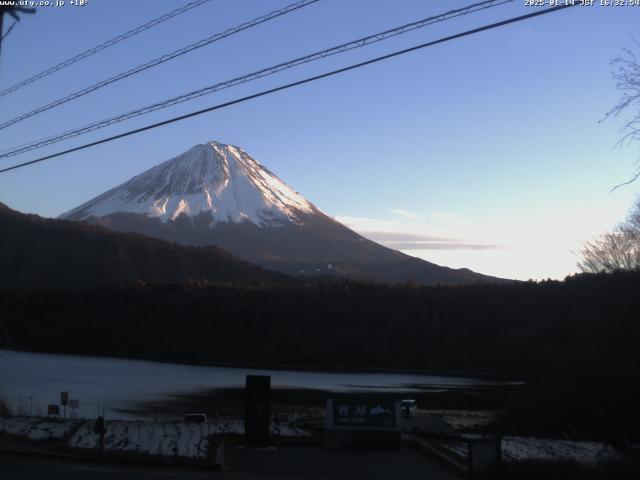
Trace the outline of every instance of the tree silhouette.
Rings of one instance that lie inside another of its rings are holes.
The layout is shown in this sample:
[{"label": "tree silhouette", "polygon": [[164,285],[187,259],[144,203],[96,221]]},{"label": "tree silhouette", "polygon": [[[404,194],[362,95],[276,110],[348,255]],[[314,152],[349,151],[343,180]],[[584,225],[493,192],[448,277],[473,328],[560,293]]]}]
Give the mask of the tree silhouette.
[{"label": "tree silhouette", "polygon": [[[622,92],[621,96],[615,106],[607,112],[604,119],[615,118],[624,113],[631,111],[630,118],[626,119],[621,131],[622,135],[617,145],[629,144],[640,140],[640,66],[637,55],[630,49],[624,49],[622,54],[613,60],[611,64],[614,68],[611,75],[616,82],[616,89]],[[640,158],[635,162],[638,168],[634,176],[629,180],[614,187],[613,190],[624,185],[628,185],[632,183],[640,177]],[[632,37],[633,41],[638,48],[640,48],[640,44],[636,39]]]},{"label": "tree silhouette", "polygon": [[582,272],[596,273],[603,272],[613,272],[619,270],[640,270],[640,198],[633,207],[626,221],[617,226],[613,231],[604,233],[590,242],[585,243],[580,253],[582,259],[578,262],[578,266]]}]

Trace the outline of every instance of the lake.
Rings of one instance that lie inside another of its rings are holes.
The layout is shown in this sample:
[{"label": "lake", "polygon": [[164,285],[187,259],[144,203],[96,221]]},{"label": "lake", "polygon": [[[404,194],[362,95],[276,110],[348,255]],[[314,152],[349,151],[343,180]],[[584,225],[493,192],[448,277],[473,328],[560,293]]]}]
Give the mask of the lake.
[{"label": "lake", "polygon": [[37,353],[0,350],[0,400],[5,401],[14,414],[35,415],[46,414],[48,404],[59,404],[61,391],[69,391],[69,398],[79,400],[78,417],[95,417],[99,409],[104,409],[109,418],[133,419],[138,416],[120,411],[136,403],[152,401],[172,396],[187,395],[210,389],[242,387],[248,374],[271,375],[272,388],[314,389],[329,392],[356,392],[374,391],[409,395],[413,392],[438,391],[512,385],[516,382],[499,382],[473,377],[445,376],[393,373],[347,373],[185,365],[116,358]]}]

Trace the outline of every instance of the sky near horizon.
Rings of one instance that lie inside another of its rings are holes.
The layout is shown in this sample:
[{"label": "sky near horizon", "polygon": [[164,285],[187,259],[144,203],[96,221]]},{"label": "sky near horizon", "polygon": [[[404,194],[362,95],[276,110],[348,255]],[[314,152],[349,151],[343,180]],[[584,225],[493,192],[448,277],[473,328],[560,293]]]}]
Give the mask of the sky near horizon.
[{"label": "sky near horizon", "polygon": [[[155,165],[209,140],[238,145],[323,210],[358,232],[381,243],[438,264],[517,279],[561,278],[575,272],[580,244],[623,220],[637,193],[640,182],[609,193],[612,187],[632,177],[638,145],[616,147],[624,118],[600,121],[618,98],[609,63],[626,48],[636,48],[630,35],[639,36],[640,7],[595,6],[571,8],[436,46],[29,167],[0,174],[0,201],[17,210],[54,217]],[[0,131],[0,151],[64,131],[194,89],[474,2],[454,0],[419,1],[322,0],[305,8],[213,44]],[[274,0],[214,0],[5,97],[0,98],[1,122],[168,52],[294,2]],[[0,90],[188,2],[173,0],[91,0],[83,7],[41,7],[36,15],[24,16],[2,43],[0,62]],[[431,26],[380,43],[264,78],[11,159],[0,159],[0,166],[10,165],[363,60],[534,10],[518,1]],[[5,32],[12,22],[5,17]]]}]

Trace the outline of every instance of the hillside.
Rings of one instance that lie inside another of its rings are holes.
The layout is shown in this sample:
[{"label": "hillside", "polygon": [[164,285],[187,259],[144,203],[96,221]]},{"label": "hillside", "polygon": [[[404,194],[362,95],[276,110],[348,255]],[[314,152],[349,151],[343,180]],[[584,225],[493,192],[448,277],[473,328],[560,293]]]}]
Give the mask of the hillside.
[{"label": "hillside", "polygon": [[252,265],[235,257],[218,247],[186,247],[134,233],[115,233],[101,227],[77,222],[47,219],[38,216],[19,213],[0,203],[0,284],[0,289],[56,290],[123,285],[133,283],[179,283],[194,280],[200,281],[241,283],[286,280],[285,276]]}]

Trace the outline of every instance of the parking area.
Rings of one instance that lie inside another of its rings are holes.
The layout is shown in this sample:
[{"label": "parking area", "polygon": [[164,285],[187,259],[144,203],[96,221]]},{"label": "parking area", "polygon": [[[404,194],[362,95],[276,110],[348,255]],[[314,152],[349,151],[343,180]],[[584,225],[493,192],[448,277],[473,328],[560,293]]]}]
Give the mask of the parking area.
[{"label": "parking area", "polygon": [[273,451],[243,451],[227,447],[225,454],[225,462],[230,471],[231,477],[240,479],[257,478],[262,475],[278,478],[305,479],[381,479],[401,478],[406,480],[419,479],[443,480],[459,478],[445,465],[411,447],[404,447],[391,451],[332,451],[315,447],[283,447]]}]

